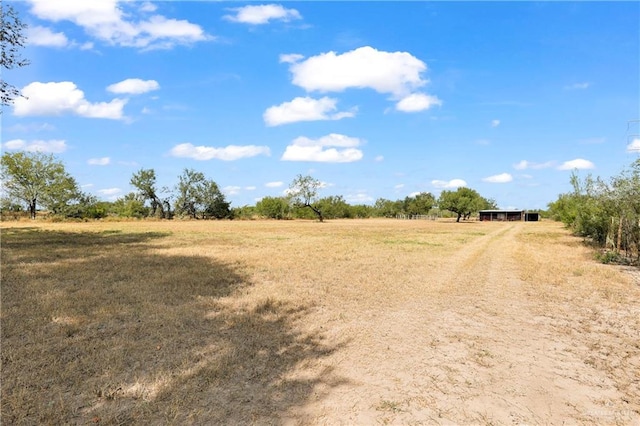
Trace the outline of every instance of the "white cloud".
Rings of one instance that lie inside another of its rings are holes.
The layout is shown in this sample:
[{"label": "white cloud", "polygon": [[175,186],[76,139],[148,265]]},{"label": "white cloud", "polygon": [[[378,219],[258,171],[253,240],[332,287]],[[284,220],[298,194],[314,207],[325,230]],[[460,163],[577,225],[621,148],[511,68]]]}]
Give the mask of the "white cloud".
[{"label": "white cloud", "polygon": [[225,15],[224,19],[234,22],[255,25],[267,24],[272,20],[280,20],[286,22],[297,19],[301,19],[302,17],[298,11],[294,9],[287,9],[280,5],[272,4],[266,5],[252,5],[236,8],[227,9],[235,12],[235,15]]},{"label": "white cloud", "polygon": [[530,162],[526,160],[521,160],[521,161],[513,165],[513,168],[517,170],[536,169],[541,169],[553,167],[554,163],[553,161],[549,161],[544,163],[536,163]]},{"label": "white cloud", "polygon": [[56,153],[60,153],[65,152],[67,148],[66,141],[62,140],[39,140],[27,141],[20,139],[15,139],[6,142],[2,145],[4,149],[11,150],[19,150],[33,152]]},{"label": "white cloud", "polygon": [[437,180],[432,180],[431,183],[434,187],[442,189],[454,189],[460,187],[466,187],[467,185],[466,181],[465,181],[461,179],[453,179],[449,181]]},{"label": "white cloud", "polygon": [[29,26],[26,32],[27,41],[30,45],[50,47],[66,47],[69,43],[69,41],[63,32],[54,33],[51,29],[40,26]]},{"label": "white cloud", "polygon": [[345,201],[349,203],[350,204],[365,204],[374,201],[374,198],[370,195],[366,193],[362,192],[359,192],[355,194],[349,194],[345,196]]},{"label": "white cloud", "polygon": [[500,120],[496,119],[495,119],[491,121],[491,127],[493,127],[494,128],[499,126],[501,122]]},{"label": "white cloud", "polygon": [[305,121],[330,120],[336,120],[354,116],[356,112],[350,111],[336,112],[337,108],[336,106],[337,100],[329,97],[324,97],[320,99],[316,99],[308,97],[298,97],[289,102],[285,102],[277,106],[270,107],[263,113],[263,119],[268,126],[276,126],[284,124]]},{"label": "white cloud", "polygon": [[271,188],[275,188],[283,186],[285,184],[281,181],[275,181],[273,182],[268,182],[264,185],[267,187]]},{"label": "white cloud", "polygon": [[308,58],[303,61],[294,63],[289,67],[293,75],[292,83],[309,91],[332,92],[340,92],[350,88],[370,88],[380,93],[391,94],[398,100],[407,96],[420,87],[424,86],[428,81],[422,78],[421,74],[427,70],[427,65],[423,62],[407,52],[391,52],[379,51],[369,46],[365,46],[342,54],[337,54],[332,51]]},{"label": "white cloud", "polygon": [[140,94],[145,93],[151,91],[158,90],[160,86],[157,81],[153,80],[143,80],[136,78],[130,78],[117,83],[115,83],[107,87],[107,91],[118,94]]},{"label": "white cloud", "polygon": [[490,183],[507,183],[512,181],[513,179],[512,175],[508,173],[503,173],[501,174],[495,175],[487,177],[482,179],[482,181]]},{"label": "white cloud", "polygon": [[[132,2],[113,0],[87,1],[66,0],[29,0],[32,14],[41,19],[56,22],[68,20],[81,27],[91,36],[113,45],[150,49],[159,48],[170,48],[178,44],[188,44],[211,39],[200,26],[184,20],[169,19],[160,15],[153,15],[146,19],[137,21],[130,19],[134,15],[133,10],[129,10]],[[149,7],[144,5],[139,10],[146,12],[151,11]],[[127,6],[127,11],[123,11],[122,5]]]},{"label": "white cloud", "polygon": [[423,93],[413,93],[401,99],[396,105],[396,109],[400,111],[407,112],[417,112],[425,110],[435,105],[442,105],[442,101],[435,96],[427,95]]},{"label": "white cloud", "polygon": [[122,190],[119,188],[109,188],[105,189],[97,190],[96,192],[101,195],[106,196],[113,196],[118,194],[121,193]]},{"label": "white cloud", "polygon": [[640,153],[640,138],[636,138],[628,145],[627,146],[627,152],[636,152]]},{"label": "white cloud", "polygon": [[563,88],[566,90],[583,90],[589,88],[591,85],[591,83],[586,82],[582,82],[580,83],[576,83],[568,85]]},{"label": "white cloud", "polygon": [[170,155],[174,157],[185,158],[190,158],[201,161],[215,159],[226,161],[230,161],[262,155],[270,156],[270,149],[266,146],[249,145],[245,146],[230,145],[226,147],[219,148],[204,146],[195,146],[190,143],[185,143],[174,146],[170,151]]},{"label": "white cloud", "polygon": [[279,62],[282,63],[294,63],[299,61],[304,58],[304,56],[299,54],[281,54],[279,57]]},{"label": "white cloud", "polygon": [[89,118],[123,119],[123,109],[128,100],[116,98],[109,102],[91,103],[85,99],[83,92],[73,82],[33,82],[22,88],[23,97],[16,98],[13,107],[14,115],[21,116],[56,116],[66,114],[72,114]]},{"label": "white cloud", "polygon": [[394,189],[398,190],[404,188],[405,185],[403,184],[398,184],[394,186]]},{"label": "white cloud", "polygon": [[573,160],[567,161],[562,164],[558,166],[558,170],[563,170],[584,169],[592,169],[596,167],[591,161],[583,159],[575,159]]},{"label": "white cloud", "polygon": [[244,189],[248,191],[252,191],[256,190],[256,187],[254,186],[246,186]]},{"label": "white cloud", "polygon": [[364,142],[360,139],[338,134],[330,134],[314,140],[306,137],[297,137],[286,149],[280,160],[287,161],[307,161],[337,163],[353,162],[358,161],[363,157],[362,151],[356,148]]},{"label": "white cloud", "polygon": [[96,165],[100,166],[109,165],[110,163],[110,158],[108,157],[103,157],[101,158],[93,158],[88,160],[87,163],[90,165]]},{"label": "white cloud", "polygon": [[234,195],[239,194],[239,193],[242,188],[239,186],[227,186],[223,188],[223,192],[227,193],[229,195]]},{"label": "white cloud", "polygon": [[377,162],[382,162],[384,160],[384,156],[380,155],[379,155],[375,157],[374,161]]}]

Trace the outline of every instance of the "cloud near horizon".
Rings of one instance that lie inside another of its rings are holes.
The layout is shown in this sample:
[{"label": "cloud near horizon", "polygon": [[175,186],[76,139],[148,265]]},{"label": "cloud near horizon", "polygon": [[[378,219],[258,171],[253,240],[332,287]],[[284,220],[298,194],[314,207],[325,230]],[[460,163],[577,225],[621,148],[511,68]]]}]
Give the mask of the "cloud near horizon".
[{"label": "cloud near horizon", "polygon": [[626,147],[627,152],[632,153],[640,153],[640,138],[636,138]]},{"label": "cloud near horizon", "polygon": [[26,141],[22,139],[13,139],[2,144],[2,147],[7,150],[19,150],[31,152],[56,153],[64,153],[67,149],[66,140],[40,140]]},{"label": "cloud near horizon", "polygon": [[335,163],[345,163],[358,161],[363,158],[363,152],[356,148],[364,143],[361,139],[338,134],[330,134],[314,140],[306,137],[299,137],[293,140],[291,144],[287,146],[281,158],[282,161],[305,161]]},{"label": "cloud near horizon", "polygon": [[442,189],[453,189],[461,187],[465,187],[467,186],[467,182],[461,179],[453,179],[449,181],[437,180],[432,180],[431,183],[435,188]]},{"label": "cloud near horizon", "polygon": [[512,181],[513,179],[512,175],[508,173],[503,173],[501,174],[495,175],[487,177],[482,179],[482,181],[489,183],[507,183]]},{"label": "cloud near horizon", "polygon": [[513,168],[517,170],[536,169],[541,169],[553,167],[555,163],[554,161],[550,161],[543,163],[538,163],[530,162],[526,160],[521,160],[521,161],[513,165]]},{"label": "cloud near horizon", "polygon": [[595,164],[588,160],[578,158],[573,160],[567,161],[558,166],[558,170],[591,169],[595,168]]},{"label": "cloud near horizon", "polygon": [[175,146],[171,149],[169,155],[173,157],[184,158],[189,158],[200,161],[204,161],[214,159],[225,161],[231,161],[263,155],[270,156],[270,151],[269,147],[265,146],[248,145],[244,146],[230,145],[222,148],[218,148],[205,146],[195,146],[190,143],[184,143]]}]

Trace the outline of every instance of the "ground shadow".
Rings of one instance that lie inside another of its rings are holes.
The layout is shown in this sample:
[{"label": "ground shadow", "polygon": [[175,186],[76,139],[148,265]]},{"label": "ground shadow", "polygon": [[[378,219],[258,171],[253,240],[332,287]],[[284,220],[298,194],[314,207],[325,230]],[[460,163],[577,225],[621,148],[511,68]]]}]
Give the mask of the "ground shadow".
[{"label": "ground shadow", "polygon": [[298,325],[309,312],[308,306],[293,306],[272,298],[241,303],[236,299],[254,284],[239,264],[228,265],[210,258],[167,254],[160,250],[167,233],[75,233],[26,229],[4,230],[2,237],[2,402],[2,419],[5,424],[152,424],[281,423],[301,406],[344,382],[328,368],[323,368],[321,360],[340,348],[339,344],[325,341],[319,331],[301,329]]}]

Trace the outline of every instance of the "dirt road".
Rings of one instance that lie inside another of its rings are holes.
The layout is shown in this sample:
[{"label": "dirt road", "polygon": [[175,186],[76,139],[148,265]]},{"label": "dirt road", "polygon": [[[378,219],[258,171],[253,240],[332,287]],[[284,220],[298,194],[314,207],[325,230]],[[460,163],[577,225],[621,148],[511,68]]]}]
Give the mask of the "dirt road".
[{"label": "dirt road", "polygon": [[[589,272],[579,262],[599,267],[581,257],[582,251],[576,247],[566,257],[554,259],[558,265],[553,276],[539,275],[535,267],[550,259],[535,259],[542,246],[524,222],[493,227],[490,232],[474,240],[425,279],[432,290],[400,306],[377,312],[363,312],[340,331],[350,344],[326,364],[352,385],[334,388],[327,397],[300,410],[295,417],[318,424],[640,424],[640,339],[639,332],[640,304],[638,299],[619,299],[634,295],[600,293],[584,283],[589,281]],[[556,241],[551,244],[564,245],[567,241]]]}]

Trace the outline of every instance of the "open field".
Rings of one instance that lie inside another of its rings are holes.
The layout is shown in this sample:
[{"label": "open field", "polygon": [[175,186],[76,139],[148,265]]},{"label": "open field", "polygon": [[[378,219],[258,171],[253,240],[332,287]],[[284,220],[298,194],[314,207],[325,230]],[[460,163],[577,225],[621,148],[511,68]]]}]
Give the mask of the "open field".
[{"label": "open field", "polygon": [[640,424],[640,279],[622,268],[596,263],[591,252],[557,223],[465,223],[381,220],[349,220],[324,222],[108,222],[80,223],[2,222],[2,396],[2,424],[504,424]]}]

